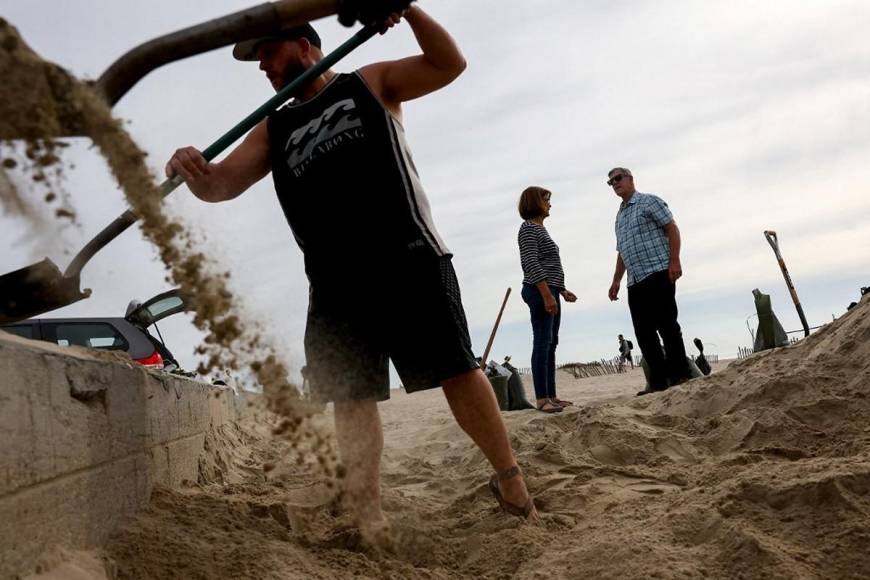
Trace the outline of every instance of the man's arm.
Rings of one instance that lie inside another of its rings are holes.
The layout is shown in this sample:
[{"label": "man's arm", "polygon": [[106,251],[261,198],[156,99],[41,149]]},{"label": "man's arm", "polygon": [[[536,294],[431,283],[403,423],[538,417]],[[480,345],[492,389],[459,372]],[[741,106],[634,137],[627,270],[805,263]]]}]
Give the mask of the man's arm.
[{"label": "man's arm", "polygon": [[608,295],[611,301],[617,300],[620,284],[625,271],[625,266],[620,253],[617,253],[616,265],[612,283],[608,293]]},{"label": "man's arm", "polygon": [[680,258],[681,238],[679,229],[674,221],[672,221],[664,226],[664,230],[668,240],[670,257],[668,270],[670,281],[674,282],[682,276],[682,272]]},{"label": "man's arm", "polygon": [[461,74],[466,66],[466,62],[459,48],[448,32],[437,22],[417,6],[413,6],[404,13],[404,17],[414,33],[423,54],[397,60],[374,63],[361,68],[360,73],[373,91],[387,109],[395,115],[400,116],[402,102],[420,97],[446,86]]},{"label": "man's arm", "polygon": [[192,147],[185,147],[177,150],[165,167],[167,178],[177,174],[184,178],[186,184],[196,197],[204,201],[211,202],[225,201],[235,198],[270,172],[268,134],[266,120],[258,124],[226,158],[217,163],[209,163],[203,157],[200,151]]}]

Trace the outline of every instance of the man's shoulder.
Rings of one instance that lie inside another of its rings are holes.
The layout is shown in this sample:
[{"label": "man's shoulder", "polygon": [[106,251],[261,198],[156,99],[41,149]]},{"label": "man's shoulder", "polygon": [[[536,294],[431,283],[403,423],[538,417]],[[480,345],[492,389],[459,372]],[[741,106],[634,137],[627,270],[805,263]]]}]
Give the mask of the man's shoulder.
[{"label": "man's shoulder", "polygon": [[648,204],[661,204],[667,206],[667,202],[665,202],[658,194],[637,192],[634,194],[638,196],[638,202]]}]

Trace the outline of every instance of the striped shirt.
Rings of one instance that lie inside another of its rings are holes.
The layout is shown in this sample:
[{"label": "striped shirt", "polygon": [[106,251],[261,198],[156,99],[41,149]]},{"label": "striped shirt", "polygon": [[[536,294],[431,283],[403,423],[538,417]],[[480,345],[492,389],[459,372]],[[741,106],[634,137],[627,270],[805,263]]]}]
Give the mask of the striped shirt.
[{"label": "striped shirt", "polygon": [[544,280],[549,285],[561,290],[565,289],[564,274],[559,254],[559,248],[552,239],[544,226],[526,220],[520,227],[518,235],[518,241],[521,263],[524,274],[523,283],[533,285]]},{"label": "striped shirt", "polygon": [[616,248],[623,260],[628,275],[627,286],[631,286],[652,274],[668,268],[670,253],[668,240],[663,227],[673,222],[673,216],[666,203],[656,195],[635,192],[627,203],[622,201],[616,217],[615,227],[617,243]]}]

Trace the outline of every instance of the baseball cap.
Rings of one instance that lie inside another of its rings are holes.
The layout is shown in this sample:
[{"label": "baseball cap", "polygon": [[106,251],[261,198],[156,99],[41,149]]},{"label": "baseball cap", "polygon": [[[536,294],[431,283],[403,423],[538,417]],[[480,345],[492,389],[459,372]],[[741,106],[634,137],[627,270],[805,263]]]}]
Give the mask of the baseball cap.
[{"label": "baseball cap", "polygon": [[280,40],[293,40],[301,38],[305,38],[314,46],[321,48],[321,40],[318,34],[310,24],[305,25],[282,30],[272,35],[255,38],[239,42],[234,46],[233,53],[234,58],[241,61],[254,61],[258,60],[256,51],[257,45],[265,41]]}]

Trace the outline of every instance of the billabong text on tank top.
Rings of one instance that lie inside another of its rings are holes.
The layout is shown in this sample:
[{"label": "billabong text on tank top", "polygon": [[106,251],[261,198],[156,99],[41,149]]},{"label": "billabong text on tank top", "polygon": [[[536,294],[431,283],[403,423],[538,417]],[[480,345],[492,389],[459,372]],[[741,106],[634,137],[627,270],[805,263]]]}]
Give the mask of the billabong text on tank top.
[{"label": "billabong text on tank top", "polygon": [[287,155],[286,162],[295,177],[299,177],[304,173],[311,162],[320,157],[328,154],[346,142],[364,137],[362,122],[356,114],[356,103],[351,97],[337,102],[326,109],[321,114],[304,125],[293,130],[283,149]]}]

